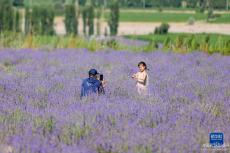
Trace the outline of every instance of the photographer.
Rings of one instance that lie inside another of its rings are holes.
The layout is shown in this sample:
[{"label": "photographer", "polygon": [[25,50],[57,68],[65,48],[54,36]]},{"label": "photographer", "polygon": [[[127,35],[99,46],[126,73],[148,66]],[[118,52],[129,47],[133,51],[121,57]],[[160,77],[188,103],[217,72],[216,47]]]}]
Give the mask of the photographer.
[{"label": "photographer", "polygon": [[81,91],[81,98],[84,97],[89,96],[91,94],[99,94],[97,95],[105,94],[104,88],[105,84],[105,81],[103,79],[103,75],[98,73],[97,70],[93,69],[92,68],[89,72],[89,78],[85,79],[82,84]]}]

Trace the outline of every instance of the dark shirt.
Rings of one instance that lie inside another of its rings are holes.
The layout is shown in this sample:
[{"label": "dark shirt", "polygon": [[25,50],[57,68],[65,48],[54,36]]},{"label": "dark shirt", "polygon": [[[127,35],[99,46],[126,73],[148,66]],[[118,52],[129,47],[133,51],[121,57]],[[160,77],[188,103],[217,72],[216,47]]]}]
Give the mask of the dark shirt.
[{"label": "dark shirt", "polygon": [[104,94],[104,89],[101,82],[95,78],[91,77],[86,79],[85,79],[82,84],[81,91],[81,98],[87,96],[89,96],[91,94]]}]

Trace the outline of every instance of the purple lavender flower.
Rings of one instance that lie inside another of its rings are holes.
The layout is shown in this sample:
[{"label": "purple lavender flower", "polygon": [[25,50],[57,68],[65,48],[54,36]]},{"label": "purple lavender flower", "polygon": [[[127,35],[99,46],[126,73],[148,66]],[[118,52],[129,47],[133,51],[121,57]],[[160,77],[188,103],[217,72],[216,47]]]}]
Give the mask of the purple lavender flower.
[{"label": "purple lavender flower", "polygon": [[[117,153],[162,152],[166,153],[187,152],[201,152],[203,144],[209,143],[209,133],[217,131],[223,132],[226,144],[230,142],[230,124],[229,120],[230,112],[230,60],[229,56],[224,56],[217,54],[210,56],[203,53],[196,52],[184,55],[160,52],[144,53],[136,53],[125,51],[117,51],[107,50],[93,53],[83,49],[72,50],[60,49],[49,52],[40,50],[32,51],[30,49],[20,50],[9,49],[0,53],[0,146],[5,145],[11,146],[14,152],[39,153],[95,153],[104,152]],[[108,82],[105,96],[97,97],[84,101],[80,100],[80,87],[82,80],[87,76],[88,69],[94,67],[104,74],[105,78]],[[136,65],[140,61],[145,61],[149,67],[151,97],[140,97],[135,94],[135,83],[129,76],[138,70]]]}]

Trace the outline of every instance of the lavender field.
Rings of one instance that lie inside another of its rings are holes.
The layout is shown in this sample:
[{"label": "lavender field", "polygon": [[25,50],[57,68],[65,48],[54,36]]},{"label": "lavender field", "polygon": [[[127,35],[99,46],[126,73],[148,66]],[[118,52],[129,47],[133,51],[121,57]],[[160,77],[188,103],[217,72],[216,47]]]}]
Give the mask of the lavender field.
[{"label": "lavender field", "polygon": [[[144,53],[108,50],[95,52],[89,52],[83,49],[60,49],[53,51],[34,50],[26,49],[22,50],[6,49],[0,52],[0,148],[7,153],[11,152],[16,153],[191,153],[210,152],[202,146],[209,143],[209,132],[223,132],[225,143],[230,144],[230,57],[217,54],[209,55],[199,52],[195,52],[188,54],[181,54],[158,52]],[[105,96],[95,97],[85,100],[80,100],[80,88],[82,80],[87,77],[89,68],[94,68],[103,73],[107,83]],[[137,65],[138,61],[145,61],[149,67],[150,85],[150,97],[139,97],[135,91],[135,83],[130,76],[138,70]],[[230,152],[229,146],[225,151]]]}]

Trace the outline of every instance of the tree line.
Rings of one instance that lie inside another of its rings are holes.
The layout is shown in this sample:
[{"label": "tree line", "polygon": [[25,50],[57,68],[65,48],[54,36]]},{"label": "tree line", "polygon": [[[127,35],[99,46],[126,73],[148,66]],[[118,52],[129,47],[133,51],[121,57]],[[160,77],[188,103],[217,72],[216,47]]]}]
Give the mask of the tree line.
[{"label": "tree line", "polygon": [[121,6],[132,7],[146,7],[144,8],[151,7],[180,7],[182,6],[182,2],[184,2],[186,3],[186,7],[190,8],[194,8],[199,7],[203,5],[208,5],[208,3],[212,3],[213,7],[219,9],[225,9],[227,4],[228,0],[120,0],[120,2]]},{"label": "tree line", "polygon": [[[119,2],[120,6],[125,7],[135,7],[139,8],[142,7],[146,8],[151,7],[180,7],[182,6],[182,2],[186,2],[188,8],[195,8],[201,6],[205,4],[212,3],[213,7],[217,9],[225,9],[227,6],[229,2],[229,0],[119,0]],[[77,3],[76,2],[83,6],[90,0],[38,0],[40,1],[32,0],[13,0],[13,3],[16,5],[20,5],[33,3],[36,4],[41,3],[39,4],[52,3],[57,6],[71,2]],[[100,6],[109,7],[112,2],[113,4],[113,0],[93,0],[92,3],[93,6]]]},{"label": "tree line", "polygon": [[[5,31],[11,31],[20,32],[22,28],[21,29],[21,25],[24,25],[24,29],[25,34],[44,35],[54,35],[55,33],[54,27],[55,9],[53,5],[49,6],[43,5],[35,5],[31,7],[27,6],[25,8],[25,13],[20,13],[19,9],[13,6],[23,6],[23,0],[16,0],[12,1],[6,0],[0,0],[0,32]],[[78,35],[79,32],[78,29],[80,17],[81,15],[83,22],[83,32],[85,36],[89,36],[97,34],[97,35],[101,35],[101,31],[100,22],[102,15],[102,7],[96,7],[93,0],[85,2],[79,1],[80,5],[76,5],[75,1],[71,0],[71,2],[64,4],[64,16],[65,20],[64,21],[66,29],[66,33],[69,35]],[[119,15],[119,5],[118,0],[112,0],[109,5],[110,11],[110,16],[108,20],[109,29],[111,35],[116,35],[118,31]],[[96,19],[96,33],[95,30],[95,17]],[[24,23],[24,24],[21,23],[24,16]],[[107,28],[106,31],[107,34]]]}]

